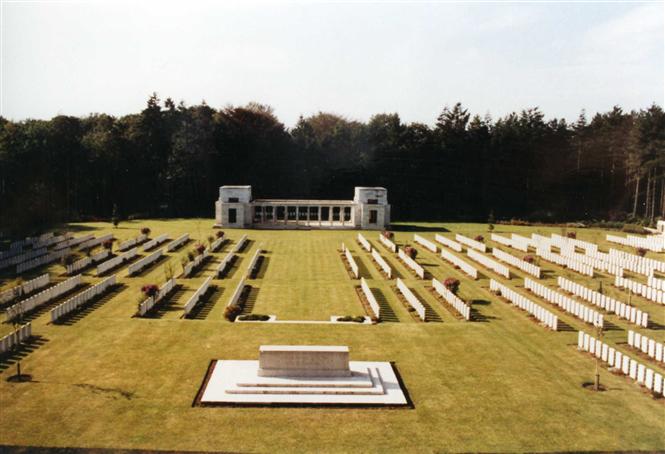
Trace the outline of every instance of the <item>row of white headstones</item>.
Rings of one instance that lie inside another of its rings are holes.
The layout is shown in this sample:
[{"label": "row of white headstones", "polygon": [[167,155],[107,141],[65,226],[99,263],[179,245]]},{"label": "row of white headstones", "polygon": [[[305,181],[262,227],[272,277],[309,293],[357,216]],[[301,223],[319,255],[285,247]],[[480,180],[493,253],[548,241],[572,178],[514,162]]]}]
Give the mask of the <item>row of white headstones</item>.
[{"label": "row of white headstones", "polygon": [[620,371],[648,389],[655,395],[659,396],[663,396],[663,375],[631,358],[627,355],[586,333],[578,331],[578,349],[592,354],[603,361],[607,363],[616,370]]}]

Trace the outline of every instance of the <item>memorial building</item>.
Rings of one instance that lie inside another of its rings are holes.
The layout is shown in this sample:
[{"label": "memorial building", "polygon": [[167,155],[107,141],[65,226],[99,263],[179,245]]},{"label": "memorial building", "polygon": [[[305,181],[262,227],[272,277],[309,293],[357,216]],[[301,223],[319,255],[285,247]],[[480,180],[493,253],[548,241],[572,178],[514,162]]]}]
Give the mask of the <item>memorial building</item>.
[{"label": "memorial building", "polygon": [[380,230],[388,228],[390,221],[390,208],[387,197],[387,189],[380,187],[355,187],[353,200],[252,199],[252,186],[221,186],[219,192],[219,198],[215,203],[215,225],[224,228],[264,228],[287,229],[291,228]]}]

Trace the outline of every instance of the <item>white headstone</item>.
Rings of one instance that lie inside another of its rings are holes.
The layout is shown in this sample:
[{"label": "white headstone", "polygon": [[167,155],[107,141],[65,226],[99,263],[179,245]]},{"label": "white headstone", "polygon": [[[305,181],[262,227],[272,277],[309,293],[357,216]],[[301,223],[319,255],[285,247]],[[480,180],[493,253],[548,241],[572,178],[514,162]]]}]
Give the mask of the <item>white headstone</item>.
[{"label": "white headstone", "polygon": [[656,343],[655,340],[651,339],[649,339],[648,342],[648,352],[647,352],[650,357],[654,357],[655,355],[655,347]]},{"label": "white headstone", "polygon": [[595,348],[595,354],[597,358],[601,358],[602,352],[602,346],[604,345],[600,340],[596,340],[595,343],[596,343]]},{"label": "white headstone", "polygon": [[645,376],[645,385],[648,389],[653,390],[654,380],[654,371],[651,369],[646,369]]},{"label": "white headstone", "polygon": [[654,376],[654,383],[653,390],[656,394],[661,395],[663,392],[663,376],[659,373],[655,373]]},{"label": "white headstone", "polygon": [[642,364],[638,364],[637,375],[637,382],[643,384],[645,380],[645,371],[646,369],[644,365]]},{"label": "white headstone", "polygon": [[630,378],[635,379],[637,378],[637,374],[638,364],[635,360],[631,359],[630,358],[629,374]]}]

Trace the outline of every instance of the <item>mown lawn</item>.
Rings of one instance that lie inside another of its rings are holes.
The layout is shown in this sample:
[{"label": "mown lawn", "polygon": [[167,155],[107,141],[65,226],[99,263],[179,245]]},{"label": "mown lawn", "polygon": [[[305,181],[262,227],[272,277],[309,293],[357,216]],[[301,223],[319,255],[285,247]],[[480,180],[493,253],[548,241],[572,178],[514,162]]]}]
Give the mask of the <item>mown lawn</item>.
[{"label": "mown lawn", "polygon": [[[581,383],[593,380],[594,360],[576,350],[577,329],[591,330],[589,326],[532,295],[533,300],[557,313],[573,331],[549,332],[488,291],[489,277],[499,277],[477,265],[483,276],[476,282],[420,246],[417,260],[438,280],[453,276],[461,280],[460,296],[474,300],[481,322],[461,322],[430,293],[430,283],[419,280],[392,254],[379,244],[376,231],[364,234],[428,307],[431,323],[418,322],[399,300],[392,281],[385,280],[368,254],[354,241],[356,231],[226,231],[230,240],[199,273],[189,279],[178,279],[182,286],[153,319],[132,318],[144,283],[164,283],[164,262],[134,278],[126,278],[126,267],[119,270],[122,287],[66,325],[48,325],[48,311],[43,311],[32,321],[39,343],[23,357],[22,368],[33,377],[31,383],[10,383],[5,380],[14,370],[13,359],[0,361],[0,444],[76,447],[249,451],[348,451],[362,452],[505,451],[665,450],[665,399],[654,400],[632,381],[601,369],[601,381],[609,390],[598,394],[584,389]],[[412,409],[212,408],[191,407],[210,359],[256,359],[261,344],[338,344],[350,346],[352,360],[394,360],[416,408]],[[266,260],[257,279],[251,281],[254,313],[276,314],[281,320],[328,320],[331,315],[357,315],[365,313],[354,291],[359,282],[350,278],[338,250],[344,241],[383,307],[393,314],[388,320],[375,326],[308,324],[234,324],[223,320],[223,309],[257,248],[265,249]],[[76,234],[113,232],[120,240],[136,236],[143,225],[152,228],[152,237],[168,232],[172,239],[187,231],[193,239],[203,239],[212,233],[211,220],[129,221],[116,230],[104,223],[72,224]],[[226,278],[213,281],[217,287],[197,320],[180,319],[185,302],[245,232],[252,241]],[[637,359],[625,343],[630,328],[663,342],[663,329],[640,329],[611,315],[607,318],[617,327],[605,333],[605,339]],[[421,235],[433,240],[435,232],[490,236],[484,224],[417,224]],[[551,286],[559,274],[596,288],[602,280],[605,292],[626,301],[627,294],[610,286],[610,276],[591,280],[541,261],[550,272],[544,282]],[[634,296],[632,303],[648,311],[657,328],[665,327],[665,308]],[[521,232],[562,233],[560,228],[497,226],[496,233]],[[414,243],[412,226],[394,226],[398,244]],[[602,231],[576,229],[578,238],[597,241],[607,250]],[[169,257],[179,274],[179,257],[194,246],[194,241]],[[506,283],[523,292],[522,273],[511,268],[515,277]],[[48,267],[54,278],[64,271],[59,264]],[[3,288],[15,284],[7,275],[0,282]],[[91,284],[100,279],[87,272],[84,279]],[[651,367],[665,373],[654,361],[641,359]],[[1,334],[11,331],[11,325],[1,324]],[[43,268],[30,273],[34,277],[44,272]],[[502,247],[517,256],[525,254]]]}]

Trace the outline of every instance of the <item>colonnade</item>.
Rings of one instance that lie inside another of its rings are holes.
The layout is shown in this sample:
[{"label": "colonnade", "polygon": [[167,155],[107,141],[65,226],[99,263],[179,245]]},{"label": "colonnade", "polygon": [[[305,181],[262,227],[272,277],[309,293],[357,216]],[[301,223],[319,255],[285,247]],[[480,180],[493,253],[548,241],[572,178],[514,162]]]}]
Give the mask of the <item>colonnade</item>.
[{"label": "colonnade", "polygon": [[290,224],[315,225],[319,226],[332,225],[351,226],[355,225],[355,215],[352,203],[346,204],[315,204],[304,203],[300,204],[262,203],[255,203],[252,207],[252,214],[253,224],[267,224],[271,225]]}]

